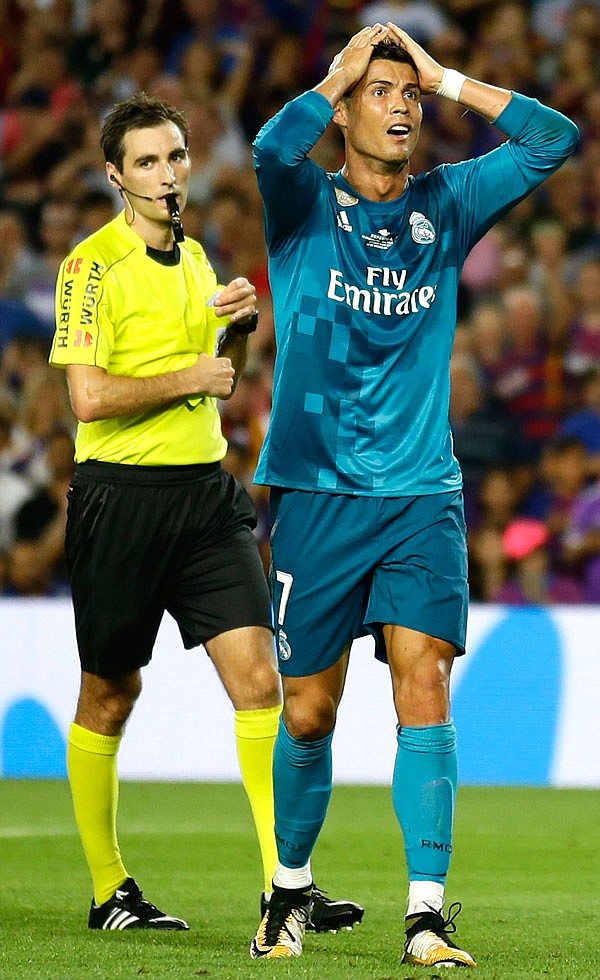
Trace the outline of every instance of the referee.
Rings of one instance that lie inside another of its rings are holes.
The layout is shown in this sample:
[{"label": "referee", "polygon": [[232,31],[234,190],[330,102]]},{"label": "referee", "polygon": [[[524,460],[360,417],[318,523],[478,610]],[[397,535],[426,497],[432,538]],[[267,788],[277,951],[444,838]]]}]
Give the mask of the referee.
[{"label": "referee", "polygon": [[[267,896],[276,860],[273,826],[272,755],[280,708],[280,687],[273,654],[270,600],[253,532],[256,522],[254,507],[245,490],[219,464],[226,451],[216,400],[231,397],[246,358],[247,338],[257,325],[255,289],[245,278],[237,278],[221,289],[201,245],[182,235],[179,214],[185,207],[190,167],[187,120],[178,110],[142,93],[115,106],[105,121],[101,137],[107,176],[119,189],[125,205],[117,217],[75,247],[59,268],[56,298],[56,332],[49,361],[66,370],[72,407],[79,421],[76,442],[76,471],[68,496],[66,545],[82,674],[76,715],[68,736],[68,769],[77,825],[95,889],[87,924],[94,929],[188,929],[186,921],[166,914],[145,899],[123,863],[117,839],[117,754],[124,726],[141,691],[141,668],[148,664],[165,609],[176,619],[185,648],[204,645],[235,708],[235,728],[242,778],[252,809],[262,854]],[[363,915],[360,907],[323,898],[316,912],[315,929],[353,923]],[[226,324],[216,348],[217,330]]]}]

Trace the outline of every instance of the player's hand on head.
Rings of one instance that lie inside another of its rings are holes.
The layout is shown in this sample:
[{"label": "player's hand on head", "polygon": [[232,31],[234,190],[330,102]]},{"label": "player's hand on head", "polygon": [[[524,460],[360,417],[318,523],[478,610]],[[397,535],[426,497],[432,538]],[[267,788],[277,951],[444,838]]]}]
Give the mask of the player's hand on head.
[{"label": "player's hand on head", "polygon": [[333,59],[329,68],[328,74],[341,70],[348,76],[348,89],[361,79],[366,71],[370,61],[374,45],[385,40],[389,34],[389,28],[380,24],[364,28],[352,37],[348,43]]},{"label": "player's hand on head", "polygon": [[442,79],[443,67],[433,58],[405,31],[395,24],[388,22],[389,39],[404,48],[414,61],[418,72],[421,91],[424,95],[437,93]]},{"label": "player's hand on head", "polygon": [[246,277],[239,277],[234,279],[223,288],[214,301],[215,311],[219,317],[228,316],[235,322],[244,320],[256,312],[257,306],[256,288]]},{"label": "player's hand on head", "polygon": [[190,371],[195,394],[203,394],[219,398],[228,398],[233,391],[235,372],[231,360],[227,357],[213,357],[201,352],[196,362],[189,370]]}]

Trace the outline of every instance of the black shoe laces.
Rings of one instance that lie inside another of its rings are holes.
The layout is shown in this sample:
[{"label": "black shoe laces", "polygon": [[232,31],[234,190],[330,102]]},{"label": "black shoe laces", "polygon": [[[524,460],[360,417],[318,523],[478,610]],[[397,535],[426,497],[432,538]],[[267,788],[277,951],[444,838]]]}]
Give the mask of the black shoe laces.
[{"label": "black shoe laces", "polygon": [[441,931],[448,934],[454,934],[457,930],[455,920],[462,910],[462,905],[458,900],[450,905],[446,919],[441,912],[428,905],[433,915],[441,921]]},{"label": "black shoe laces", "polygon": [[140,914],[149,918],[154,916],[163,914],[156,906],[144,897],[142,892],[136,882],[129,887],[127,896],[121,903],[130,911]]},{"label": "black shoe laces", "polygon": [[306,906],[291,904],[287,899],[275,899],[272,896],[267,913],[267,919],[265,927],[265,941],[266,945],[271,946],[275,945],[280,934],[284,930],[292,940],[295,938],[288,928],[286,920],[292,912],[297,913],[297,918],[307,924],[309,917],[309,910]]}]

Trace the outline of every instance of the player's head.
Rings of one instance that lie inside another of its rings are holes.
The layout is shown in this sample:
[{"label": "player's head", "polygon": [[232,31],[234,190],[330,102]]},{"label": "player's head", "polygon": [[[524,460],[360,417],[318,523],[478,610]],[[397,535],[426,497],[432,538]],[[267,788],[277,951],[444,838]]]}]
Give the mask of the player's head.
[{"label": "player's head", "polygon": [[179,129],[186,150],[189,142],[189,130],[186,118],[177,108],[145,93],[141,92],[115,105],[104,121],[100,141],[106,162],[114,164],[117,169],[122,172],[125,150],[125,136],[133,130],[159,127],[165,123],[172,123]]},{"label": "player's head", "polygon": [[347,156],[354,154],[379,162],[393,169],[407,164],[418,140],[422,118],[421,94],[416,64],[403,47],[385,40],[375,45],[367,70],[361,79],[340,101],[335,109],[334,120],[344,132]]}]

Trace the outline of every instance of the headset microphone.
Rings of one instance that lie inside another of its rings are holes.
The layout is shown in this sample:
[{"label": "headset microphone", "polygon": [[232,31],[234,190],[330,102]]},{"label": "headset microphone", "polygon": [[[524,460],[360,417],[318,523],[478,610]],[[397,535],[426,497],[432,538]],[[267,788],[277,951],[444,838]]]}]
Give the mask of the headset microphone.
[{"label": "headset microphone", "polygon": [[[164,196],[169,212],[171,219],[172,228],[175,242],[179,243],[184,241],[185,236],[184,234],[180,212],[175,193],[170,193]],[[110,180],[117,184],[120,191],[132,196],[153,202],[154,198],[132,192],[119,182],[114,174],[110,174]]]},{"label": "headset microphone", "polygon": [[110,180],[117,184],[119,190],[126,193],[131,196],[150,201],[154,200],[153,198],[135,193],[124,187],[117,179],[114,174],[110,174]]}]

